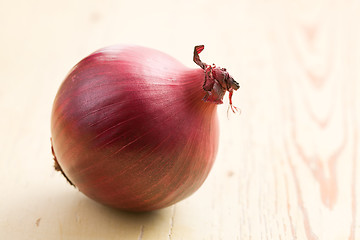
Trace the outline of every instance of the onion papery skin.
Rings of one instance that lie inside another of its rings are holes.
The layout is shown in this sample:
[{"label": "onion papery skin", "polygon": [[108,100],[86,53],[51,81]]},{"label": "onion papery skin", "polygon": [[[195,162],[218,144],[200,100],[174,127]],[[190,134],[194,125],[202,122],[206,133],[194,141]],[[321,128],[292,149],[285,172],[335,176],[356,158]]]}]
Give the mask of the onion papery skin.
[{"label": "onion papery skin", "polygon": [[72,69],[60,87],[54,101],[51,119],[52,146],[56,163],[68,180],[87,196],[101,203],[120,209],[131,211],[148,211],[167,207],[191,195],[203,184],[211,169],[217,152],[219,134],[216,104],[202,101],[203,95],[204,71],[200,69],[190,69],[168,55],[156,50],[138,46],[118,45],[101,49],[82,60]]}]

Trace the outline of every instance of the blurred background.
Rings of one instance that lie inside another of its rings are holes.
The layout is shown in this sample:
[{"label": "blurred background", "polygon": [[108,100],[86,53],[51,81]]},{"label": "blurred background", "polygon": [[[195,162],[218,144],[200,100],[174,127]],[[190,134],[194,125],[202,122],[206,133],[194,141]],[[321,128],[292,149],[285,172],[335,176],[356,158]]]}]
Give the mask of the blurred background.
[{"label": "blurred background", "polygon": [[[360,89],[360,5],[358,1],[323,0],[309,1],[260,0],[186,1],[125,1],[119,0],[88,1],[0,0],[0,192],[0,239],[287,239],[360,239],[359,127]],[[93,202],[68,185],[60,175],[54,171],[50,147],[50,117],[53,100],[62,81],[70,69],[81,59],[100,48],[119,43],[137,44],[157,49],[167,53],[190,67],[197,67],[192,61],[193,46],[200,44],[206,45],[201,57],[206,62],[225,67],[241,86],[234,96],[234,105],[241,109],[241,115],[227,115],[228,102],[226,96],[224,105],[218,107],[221,128],[220,147],[215,165],[203,186],[191,197],[171,207],[151,213],[133,214],[113,210]]]}]

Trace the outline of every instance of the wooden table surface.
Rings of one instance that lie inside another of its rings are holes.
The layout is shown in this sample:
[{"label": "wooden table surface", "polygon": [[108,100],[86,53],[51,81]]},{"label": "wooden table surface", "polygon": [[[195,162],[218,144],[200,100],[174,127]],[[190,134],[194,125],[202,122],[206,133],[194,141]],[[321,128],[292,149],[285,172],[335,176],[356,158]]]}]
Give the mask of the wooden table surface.
[{"label": "wooden table surface", "polygon": [[[139,239],[143,240],[160,239],[176,240],[223,239],[360,239],[360,114],[360,1],[287,1],[283,0],[163,1],[70,0],[56,1],[34,0],[0,1],[0,239],[48,239]],[[228,100],[218,108],[221,129],[220,146],[215,165],[203,186],[189,198],[171,207],[150,213],[134,214],[117,211],[103,206],[89,199],[67,184],[61,175],[54,171],[50,147],[50,116],[53,100],[59,86],[70,68],[84,57],[99,48],[118,43],[131,43],[155,48],[168,53],[190,67],[197,67],[192,61],[192,51],[195,44],[205,44],[205,50],[201,57],[208,63],[213,62],[228,69],[242,87],[234,96],[234,104],[242,109],[240,115],[227,115]]]}]

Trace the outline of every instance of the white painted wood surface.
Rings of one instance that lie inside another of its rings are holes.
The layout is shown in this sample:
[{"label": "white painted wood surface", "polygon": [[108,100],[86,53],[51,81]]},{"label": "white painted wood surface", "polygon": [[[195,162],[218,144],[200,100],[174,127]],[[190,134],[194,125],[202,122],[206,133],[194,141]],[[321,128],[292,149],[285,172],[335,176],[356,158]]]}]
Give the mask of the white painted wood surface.
[{"label": "white painted wood surface", "polygon": [[[234,1],[117,1],[113,0],[95,1],[73,1],[15,0],[0,2],[0,193],[0,239],[143,239],[327,239],[360,239],[360,142],[359,137],[360,109],[360,1],[284,1]],[[188,65],[196,67],[192,61],[192,49],[195,44],[205,44],[206,48],[202,56],[204,61],[226,67],[241,85],[241,89],[234,96],[234,104],[242,109],[242,115],[226,115],[227,103],[219,107],[219,116],[221,123],[221,141],[217,160],[205,184],[192,196],[174,206],[151,213],[135,214],[116,211],[93,202],[66,183],[62,176],[54,171],[50,147],[50,114],[53,99],[60,84],[71,67],[88,54],[99,48],[116,43],[132,43],[153,47],[168,53]]]}]

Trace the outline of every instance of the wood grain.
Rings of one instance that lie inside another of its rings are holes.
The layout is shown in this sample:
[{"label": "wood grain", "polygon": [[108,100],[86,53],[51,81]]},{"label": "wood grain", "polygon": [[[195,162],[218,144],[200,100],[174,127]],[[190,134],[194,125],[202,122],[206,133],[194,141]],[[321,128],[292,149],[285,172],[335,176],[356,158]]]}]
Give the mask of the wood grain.
[{"label": "wood grain", "polygon": [[[360,78],[360,5],[358,1],[286,1],[282,0],[266,1],[180,1],[176,2],[157,0],[149,2],[121,1],[67,1],[52,2],[37,0],[32,2],[18,0],[0,4],[0,27],[2,34],[0,41],[0,82],[0,192],[0,239],[172,239],[334,239],[360,240],[360,178],[359,174]],[[193,45],[206,44],[202,59],[227,68],[241,86],[234,96],[234,105],[242,109],[240,115],[227,114],[228,102],[218,108],[221,127],[220,146],[216,162],[209,177],[199,191],[187,199],[171,207],[150,213],[134,214],[114,210],[93,202],[66,183],[62,176],[53,170],[50,143],[50,113],[54,96],[67,71],[84,56],[103,46],[123,42],[145,45],[167,52],[187,65],[195,67],[192,61]]]}]

